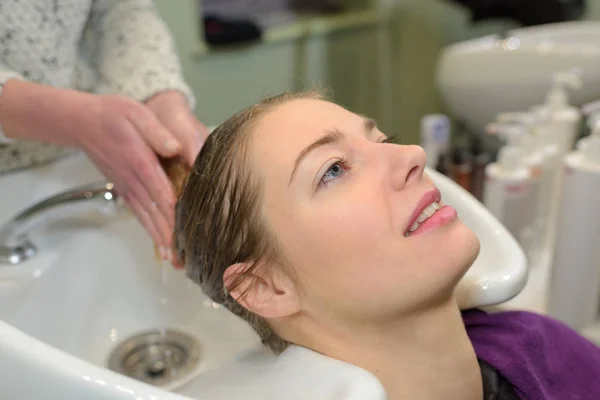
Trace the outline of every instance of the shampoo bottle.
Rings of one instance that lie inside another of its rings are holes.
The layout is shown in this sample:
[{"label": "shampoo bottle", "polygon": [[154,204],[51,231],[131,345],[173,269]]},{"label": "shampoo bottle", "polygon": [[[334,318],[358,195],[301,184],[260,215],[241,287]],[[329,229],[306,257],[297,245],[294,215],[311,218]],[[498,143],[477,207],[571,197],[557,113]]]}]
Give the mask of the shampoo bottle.
[{"label": "shampoo bottle", "polygon": [[543,108],[548,112],[547,124],[547,128],[554,131],[552,136],[561,153],[564,154],[572,150],[579,131],[581,119],[581,113],[578,108],[570,105],[566,89],[567,86],[574,88],[580,88],[582,84],[578,75],[568,72],[558,72],[553,75],[553,80],[552,87],[547,96]]},{"label": "shampoo bottle", "polygon": [[[426,164],[429,168],[437,169],[445,175],[449,172],[443,170],[449,162],[448,158],[449,156],[450,142],[451,124],[449,119],[446,115],[440,114],[430,114],[424,116],[421,120],[421,129],[420,144],[425,151],[427,157]],[[438,167],[441,164],[445,165],[439,169]]]},{"label": "shampoo bottle", "polygon": [[533,114],[524,112],[513,112],[511,113],[502,113],[497,116],[497,120],[500,126],[508,124],[517,124],[521,126],[523,131],[518,144],[521,151],[523,165],[529,169],[531,173],[530,191],[528,203],[529,208],[525,215],[528,221],[521,234],[520,241],[532,265],[535,265],[538,257],[541,253],[542,247],[544,242],[542,232],[543,232],[542,223],[543,217],[540,213],[540,203],[544,200],[542,193],[545,169],[545,159],[543,151],[541,151],[535,136],[537,132],[536,127],[537,120]]},{"label": "shampoo bottle", "polygon": [[544,107],[533,107],[531,113],[535,118],[535,132],[534,136],[538,147],[544,157],[544,169],[540,186],[540,201],[539,205],[540,225],[539,231],[543,233],[540,239],[543,248],[551,247],[554,243],[556,232],[556,226],[558,222],[558,210],[561,199],[561,192],[563,173],[562,174],[563,166],[564,149],[560,147],[560,129],[551,123],[550,112]]},{"label": "shampoo bottle", "polygon": [[552,268],[549,291],[548,310],[550,315],[566,323],[575,329],[582,329],[593,323],[598,316],[598,307],[600,295],[600,213],[597,208],[600,203],[600,125],[597,119],[591,136],[582,150],[569,153],[564,160],[564,178],[556,241],[554,246],[555,252]]},{"label": "shampoo bottle", "polygon": [[483,200],[484,204],[490,211],[509,231],[520,242],[522,233],[529,224],[531,219],[527,214],[531,208],[530,203],[531,187],[533,179],[530,169],[524,165],[522,152],[519,147],[519,143],[523,134],[523,128],[511,125],[502,127],[496,126],[497,131],[507,138],[507,144],[500,149],[497,161],[488,165],[485,170],[485,180]]},{"label": "shampoo bottle", "polygon": [[528,132],[521,138],[520,145],[524,165],[528,168],[531,174],[530,191],[528,202],[528,209],[526,213],[527,224],[522,233],[521,240],[526,253],[532,265],[535,265],[537,260],[541,253],[543,244],[543,235],[542,226],[544,217],[540,212],[540,203],[549,200],[542,195],[545,169],[545,160],[542,152],[539,151],[537,144],[532,135]]}]

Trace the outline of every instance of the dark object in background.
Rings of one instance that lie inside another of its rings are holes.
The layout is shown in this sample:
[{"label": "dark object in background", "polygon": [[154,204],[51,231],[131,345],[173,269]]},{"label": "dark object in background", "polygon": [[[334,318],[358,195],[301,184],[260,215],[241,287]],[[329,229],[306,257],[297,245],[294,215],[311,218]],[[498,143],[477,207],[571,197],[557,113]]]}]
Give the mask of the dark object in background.
[{"label": "dark object in background", "polygon": [[226,19],[215,16],[204,15],[204,31],[205,41],[212,46],[219,46],[239,44],[260,40],[262,36],[262,31],[257,24],[249,20],[241,19]]},{"label": "dark object in background", "polygon": [[438,159],[438,163],[435,168],[436,171],[450,178],[451,178],[451,173],[452,163],[450,157],[450,155],[448,151],[444,151],[444,152],[440,154]]},{"label": "dark object in background", "polygon": [[452,154],[451,177],[454,181],[466,190],[471,193],[472,165],[472,157],[469,150],[466,146],[458,146],[453,149]]},{"label": "dark object in background", "polygon": [[337,13],[343,11],[342,0],[291,0],[290,5],[291,9],[295,11],[303,12],[318,13]]},{"label": "dark object in background", "polygon": [[483,139],[479,136],[474,136],[471,141],[470,150],[472,158],[471,188],[471,192],[478,200],[483,201],[483,194],[485,178],[485,169],[493,160],[493,155],[484,147]]},{"label": "dark object in background", "polygon": [[490,19],[500,18],[513,20],[525,26],[529,26],[568,21],[580,19],[584,14],[586,7],[586,0],[448,0],[460,4],[471,10],[473,22]]}]

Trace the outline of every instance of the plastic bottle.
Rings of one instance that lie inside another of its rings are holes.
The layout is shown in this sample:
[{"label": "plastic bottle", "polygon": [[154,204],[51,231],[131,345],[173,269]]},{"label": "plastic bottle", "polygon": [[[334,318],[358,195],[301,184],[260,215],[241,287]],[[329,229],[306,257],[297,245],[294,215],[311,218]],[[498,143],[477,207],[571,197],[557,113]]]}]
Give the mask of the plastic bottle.
[{"label": "plastic bottle", "polygon": [[450,146],[451,125],[450,120],[446,115],[440,114],[430,114],[424,116],[421,120],[421,129],[420,144],[425,151],[427,156],[426,165],[431,168],[436,169],[441,160],[446,164]]},{"label": "plastic bottle", "polygon": [[536,127],[537,120],[532,114],[524,112],[515,112],[513,113],[502,113],[498,115],[497,120],[500,126],[508,124],[520,124],[523,128],[523,133],[521,136],[519,143],[524,159],[525,164],[531,169],[534,177],[540,178],[543,172],[544,154],[540,149],[539,143],[536,139],[535,136],[537,132]]},{"label": "plastic bottle", "polygon": [[557,125],[552,122],[550,110],[543,106],[531,107],[530,114],[534,119],[534,127],[535,131],[534,136],[538,149],[542,153],[544,158],[542,178],[540,184],[540,195],[538,227],[538,231],[542,233],[540,240],[541,248],[547,249],[554,243],[556,231],[558,208],[560,204],[560,197],[562,182],[563,157],[566,151],[561,147],[561,142],[560,138],[561,130],[557,129]]},{"label": "plastic bottle", "polygon": [[570,105],[566,89],[567,86],[576,89],[580,88],[582,84],[581,80],[577,74],[570,72],[558,72],[553,75],[552,87],[547,95],[543,107],[548,113],[545,122],[548,126],[545,128],[553,131],[551,136],[561,153],[565,154],[573,149],[574,143],[579,129],[579,125],[581,121],[581,113],[578,108]]},{"label": "plastic bottle", "polygon": [[509,125],[505,126],[497,125],[490,128],[507,139],[507,144],[500,149],[497,161],[488,165],[485,170],[486,179],[485,180],[483,202],[490,211],[512,234],[520,243],[523,230],[530,224],[531,218],[530,212],[531,208],[531,189],[533,178],[530,169],[524,165],[522,150],[519,147],[524,131],[522,127]]},{"label": "plastic bottle", "polygon": [[564,180],[557,235],[554,246],[555,252],[552,268],[549,291],[548,311],[550,315],[566,323],[575,329],[582,329],[593,323],[598,318],[598,307],[600,296],[600,213],[597,208],[600,203],[600,124],[596,118],[595,126],[589,139],[581,151],[573,151],[564,158]]},{"label": "plastic bottle", "polygon": [[542,185],[545,169],[545,159],[544,154],[540,149],[537,142],[534,137],[536,120],[530,113],[516,112],[514,113],[502,113],[497,116],[497,121],[503,121],[498,124],[500,128],[498,134],[501,137],[504,133],[502,127],[516,124],[522,129],[522,133],[516,143],[521,153],[522,161],[522,165],[530,170],[531,178],[529,185],[529,198],[527,203],[528,209],[525,214],[526,221],[519,240],[532,264],[541,253],[541,249],[544,242],[542,239],[542,223],[543,217],[540,213],[540,203],[547,200],[542,197]]},{"label": "plastic bottle", "polygon": [[543,153],[539,150],[536,142],[531,134],[527,133],[522,138],[520,144],[524,164],[529,170],[531,174],[530,191],[530,196],[528,202],[528,210],[525,217],[528,219],[528,225],[523,229],[521,240],[526,253],[532,265],[536,265],[535,261],[542,251],[543,242],[542,238],[543,233],[542,228],[544,216],[540,213],[540,204],[549,201],[544,197],[542,192],[545,188],[543,187],[545,168],[545,159]]}]

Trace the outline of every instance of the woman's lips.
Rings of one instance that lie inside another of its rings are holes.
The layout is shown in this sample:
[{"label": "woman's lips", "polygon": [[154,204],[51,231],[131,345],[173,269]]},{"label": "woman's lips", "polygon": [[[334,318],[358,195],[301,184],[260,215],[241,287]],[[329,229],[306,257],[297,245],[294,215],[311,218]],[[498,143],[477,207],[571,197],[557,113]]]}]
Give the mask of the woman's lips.
[{"label": "woman's lips", "polygon": [[411,232],[409,237],[427,233],[439,227],[447,224],[453,221],[457,216],[457,211],[452,207],[447,205],[443,205],[440,209],[436,211],[433,215],[421,223],[415,231]]},{"label": "woman's lips", "polygon": [[433,188],[433,189],[425,193],[418,203],[414,209],[409,221],[404,232],[408,232],[409,228],[413,225],[423,210],[430,205],[435,202],[439,202],[441,198],[441,194],[438,188]]}]

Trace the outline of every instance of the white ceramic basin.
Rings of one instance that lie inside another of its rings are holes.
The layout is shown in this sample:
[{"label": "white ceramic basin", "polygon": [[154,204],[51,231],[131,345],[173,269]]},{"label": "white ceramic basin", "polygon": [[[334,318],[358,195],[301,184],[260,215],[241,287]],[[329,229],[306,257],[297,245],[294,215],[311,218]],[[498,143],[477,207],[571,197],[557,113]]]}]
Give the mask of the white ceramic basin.
[{"label": "white ceramic basin", "polygon": [[456,208],[460,219],[476,233],[480,240],[481,248],[479,255],[472,266],[459,284],[456,295],[461,309],[466,309],[498,304],[507,301],[517,295],[523,288],[527,282],[528,274],[527,263],[524,253],[516,241],[509,233],[503,225],[499,223],[483,205],[468,192],[448,178],[433,170],[427,168],[427,173],[434,179],[436,186],[441,190],[443,202]]},{"label": "white ceramic basin", "polygon": [[[14,267],[0,266],[0,398],[19,399],[59,398],[63,399],[102,398],[120,399],[149,398],[154,395],[164,399],[170,399],[168,392],[135,381],[105,369],[110,354],[124,339],[145,331],[166,328],[184,332],[196,339],[200,347],[200,362],[185,379],[179,379],[164,388],[175,390],[204,371],[221,365],[248,348],[260,345],[258,338],[248,325],[223,308],[217,307],[180,271],[159,263],[155,257],[151,240],[132,216],[124,214],[107,216],[92,214],[75,216],[53,223],[31,236],[39,249],[39,255],[22,265]],[[84,157],[78,156],[32,172],[24,172],[0,179],[0,191],[3,195],[2,221],[34,201],[83,183],[92,182],[102,178]],[[56,393],[57,397],[47,397],[47,392]]]},{"label": "white ceramic basin", "polygon": [[484,132],[485,125],[494,120],[498,113],[510,111],[524,111],[533,105],[542,104],[551,85],[553,72],[575,70],[579,72],[584,86],[578,90],[570,91],[571,103],[577,106],[600,98],[600,22],[569,22],[518,29],[509,32],[508,37],[501,41],[496,34],[451,45],[442,52],[439,61],[437,75],[437,85],[449,113],[466,123],[475,132]]},{"label": "white ceramic basin", "polygon": [[[150,239],[132,217],[125,215],[99,218],[93,215],[80,215],[61,220],[37,232],[32,238],[39,248],[39,256],[18,267],[0,266],[0,391],[3,398],[24,400],[45,398],[76,399],[132,399],[165,400],[184,399],[177,392],[207,400],[201,391],[195,391],[193,378],[204,371],[224,365],[246,350],[260,347],[256,335],[245,323],[221,308],[216,308],[181,272],[157,263]],[[458,289],[458,297],[462,308],[494,304],[508,300],[519,293],[526,281],[527,271],[523,253],[513,238],[472,196],[446,178],[429,170],[442,192],[444,201],[456,207],[461,218],[477,232],[482,242],[482,252]],[[176,382],[168,387],[172,392],[156,388],[105,369],[109,354],[123,339],[146,330],[157,328],[175,328],[196,338],[201,347],[201,362],[188,380]],[[58,192],[101,179],[100,175],[83,156],[76,156],[47,167],[0,178],[3,206],[0,210],[0,224],[25,207]],[[243,398],[244,390],[241,386],[238,398]]]}]

